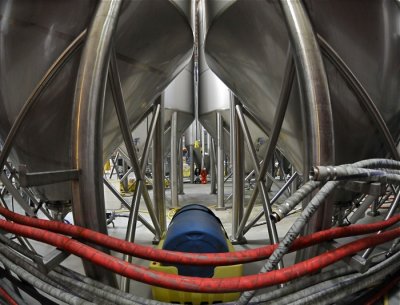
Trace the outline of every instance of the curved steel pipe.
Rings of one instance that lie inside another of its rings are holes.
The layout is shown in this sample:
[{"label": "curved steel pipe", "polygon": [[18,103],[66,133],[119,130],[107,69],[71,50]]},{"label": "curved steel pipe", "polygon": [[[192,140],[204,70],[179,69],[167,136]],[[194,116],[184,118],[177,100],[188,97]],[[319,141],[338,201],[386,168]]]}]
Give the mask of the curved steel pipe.
[{"label": "curved steel pipe", "polygon": [[[305,154],[305,164],[304,169],[306,178],[308,170],[314,164],[324,165],[329,164],[334,164],[335,159],[334,154],[334,137],[332,109],[327,78],[325,69],[317,40],[307,13],[303,5],[302,1],[285,0],[281,0],[280,3],[289,34],[290,39],[293,51],[301,97],[303,122],[305,126],[304,133],[304,137],[306,141],[305,149],[308,150]],[[303,234],[307,234],[321,229],[325,226],[330,226],[323,220],[331,218],[332,212],[326,204],[323,204],[310,220],[304,230]],[[311,257],[313,253],[307,253],[303,252],[299,256]]]},{"label": "curved steel pipe", "polygon": [[293,50],[297,74],[301,92],[301,98],[303,106],[303,114],[306,124],[306,138],[308,142],[308,157],[306,169],[311,167],[312,164],[334,164],[334,137],[332,111],[327,78],[319,47],[309,18],[301,1],[285,0],[281,0],[280,3],[289,34]]},{"label": "curved steel pipe", "polygon": [[[81,170],[79,181],[72,181],[73,208],[75,223],[80,225],[104,233],[108,232],[105,220],[104,189],[101,177],[103,160],[102,153],[103,149],[102,140],[104,99],[107,79],[107,75],[113,36],[115,30],[122,1],[118,0],[101,0],[89,29],[88,36],[83,52],[77,78],[74,101],[74,112],[72,128],[72,161],[75,168]],[[84,261],[84,267],[87,274],[92,277],[116,287],[117,283],[114,274]]]}]

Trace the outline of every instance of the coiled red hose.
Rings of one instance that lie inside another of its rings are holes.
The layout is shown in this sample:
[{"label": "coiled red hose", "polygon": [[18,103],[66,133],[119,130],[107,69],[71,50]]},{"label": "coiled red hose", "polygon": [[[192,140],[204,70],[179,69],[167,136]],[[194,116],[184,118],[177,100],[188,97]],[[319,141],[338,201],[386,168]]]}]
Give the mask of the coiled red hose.
[{"label": "coiled red hose", "polygon": [[[210,265],[215,266],[228,265],[252,262],[268,258],[276,248],[276,244],[248,250],[223,253],[188,253],[162,250],[125,241],[78,226],[65,224],[60,222],[44,220],[29,217],[14,213],[4,208],[0,207],[0,213],[8,219],[25,225],[39,228],[85,240],[110,249],[116,251],[144,259],[166,263],[194,265]],[[388,220],[370,224],[363,224],[334,228],[314,233],[310,235],[298,238],[293,244],[290,251],[294,251],[333,239],[338,238],[371,233],[384,229],[400,221],[400,215],[396,215]]]},{"label": "coiled red hose", "polygon": [[10,296],[6,290],[1,287],[0,288],[0,297],[1,297],[10,305],[18,305],[18,303]]},{"label": "coiled red hose", "polygon": [[50,244],[58,248],[78,256],[121,275],[126,277],[152,285],[177,290],[193,292],[210,293],[221,293],[259,289],[269,286],[287,282],[305,275],[313,273],[338,261],[347,256],[352,255],[364,249],[377,246],[400,236],[400,228],[394,229],[377,235],[369,236],[347,244],[307,260],[282,269],[260,274],[219,279],[215,278],[203,278],[173,275],[155,271],[134,264],[130,264],[118,258],[104,253],[91,247],[69,238],[55,233],[2,220],[0,220],[0,228],[6,231],[22,236]]}]

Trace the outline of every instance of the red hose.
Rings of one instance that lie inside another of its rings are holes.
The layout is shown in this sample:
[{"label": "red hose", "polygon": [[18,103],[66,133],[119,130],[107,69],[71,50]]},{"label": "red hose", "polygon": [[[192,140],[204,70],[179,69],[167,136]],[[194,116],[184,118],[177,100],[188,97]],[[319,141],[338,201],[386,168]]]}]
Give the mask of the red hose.
[{"label": "red hose", "polygon": [[1,287],[0,288],[0,295],[8,304],[13,305],[18,305],[18,303],[10,296],[6,290]]},{"label": "red hose", "polygon": [[[167,263],[194,265],[210,265],[215,266],[228,265],[251,262],[268,258],[276,248],[277,244],[248,250],[223,253],[189,253],[161,250],[128,242],[78,226],[70,225],[59,222],[38,219],[29,217],[14,213],[4,208],[0,207],[0,214],[4,215],[6,218],[25,225],[39,228],[71,236],[75,238],[83,239],[119,252],[127,254],[144,259]],[[310,235],[298,238],[293,244],[290,250],[294,251],[332,239],[370,233],[386,228],[400,221],[400,215],[396,215],[388,220],[371,224],[363,224],[334,228],[314,233]]]},{"label": "red hose", "polygon": [[376,235],[363,238],[322,254],[318,256],[285,268],[261,274],[219,279],[213,278],[203,278],[173,275],[155,271],[134,264],[130,264],[120,259],[104,253],[88,246],[77,241],[55,233],[2,220],[0,220],[0,228],[6,231],[22,236],[50,244],[58,248],[83,258],[93,263],[129,278],[152,285],[177,290],[206,293],[221,293],[251,290],[262,288],[287,282],[302,276],[313,273],[338,261],[347,256],[352,255],[364,249],[377,246],[400,236],[400,228],[395,229]]}]

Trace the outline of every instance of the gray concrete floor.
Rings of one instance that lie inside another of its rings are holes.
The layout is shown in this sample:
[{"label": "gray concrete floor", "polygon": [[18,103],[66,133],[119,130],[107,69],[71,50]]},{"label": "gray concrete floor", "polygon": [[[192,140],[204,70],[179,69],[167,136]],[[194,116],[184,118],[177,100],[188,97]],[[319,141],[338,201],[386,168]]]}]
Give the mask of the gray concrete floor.
[{"label": "gray concrete floor", "polygon": [[[211,189],[210,184],[196,184],[184,183],[184,194],[179,195],[179,205],[182,206],[194,203],[204,205],[210,208],[221,220],[228,235],[231,236],[232,224],[232,217],[231,200],[227,202],[225,210],[216,210],[217,202],[217,195],[210,193]],[[269,244],[268,231],[264,223],[249,230],[245,237],[248,243],[234,246],[236,250],[243,250],[258,247]],[[135,243],[152,246],[153,235],[140,223],[138,223],[136,234]],[[117,218],[115,222],[115,227],[109,226],[109,234],[116,237],[123,238],[125,237],[126,228],[128,220],[127,218]],[[132,281],[131,286],[131,293],[151,299],[151,291],[148,285],[138,282]],[[282,238],[289,228],[298,214],[296,213],[289,216],[280,222],[277,227],[279,237]],[[261,268],[264,262],[258,262],[247,264],[244,269],[244,274],[252,274],[257,273]],[[106,197],[110,200],[108,204],[110,208],[118,211],[121,207],[118,201],[107,194]],[[252,212],[250,219],[252,219],[262,211],[262,205],[260,199],[258,199]],[[140,211],[144,218],[151,221],[142,199],[141,203]],[[294,263],[294,254],[289,254],[284,258],[284,263],[289,265]],[[232,186],[229,180],[225,188],[225,198],[227,198],[232,190]],[[166,197],[167,207],[171,206],[170,189],[166,189]],[[249,200],[253,189],[247,189],[245,192],[245,205]],[[141,265],[148,266],[149,262],[139,259],[134,259],[133,262]],[[273,184],[270,195],[272,197],[278,190],[277,186]],[[277,203],[281,203],[289,194],[285,193]],[[74,263],[73,268],[81,268],[73,261],[66,262],[71,267],[70,263]],[[262,218],[259,223],[265,222],[265,218]],[[126,197],[126,200],[130,202],[131,197]],[[168,224],[171,218],[171,214],[167,219]],[[167,208],[167,214],[171,210]],[[149,194],[152,195],[151,189]]]},{"label": "gray concrete floor", "polygon": [[[182,206],[195,203],[204,205],[210,208],[221,220],[228,235],[231,235],[232,223],[232,217],[231,200],[227,201],[225,210],[216,210],[217,202],[217,195],[210,193],[210,184],[196,184],[184,183],[184,194],[179,195],[179,205]],[[116,197],[105,187],[105,198],[107,211],[113,211],[120,216],[116,218],[114,222],[108,226],[109,235],[123,239],[125,238],[129,212],[124,208]],[[261,224],[249,230],[245,237],[248,242],[245,244],[234,246],[236,250],[248,249],[269,244],[267,228],[265,224]],[[135,242],[143,245],[152,246],[153,235],[140,221],[137,225]],[[151,298],[151,287],[145,284],[131,280],[130,288],[131,293],[147,298]],[[63,261],[62,265],[83,274],[84,272],[81,259],[71,254],[68,258]],[[283,237],[297,215],[293,214],[282,221],[277,225],[279,237]],[[32,240],[30,241],[38,253],[44,256],[52,251],[54,247]],[[245,265],[244,274],[253,274],[258,272],[262,266],[263,262],[258,262]],[[170,196],[171,190],[166,188],[167,222],[169,223],[173,215],[170,207]],[[143,200],[141,200],[140,209],[141,214],[147,221],[151,222],[149,215]],[[251,219],[263,209],[259,198],[255,205],[250,218]],[[227,198],[233,189],[230,180],[225,184],[225,197]],[[149,261],[133,258],[133,263],[148,267]],[[294,256],[290,254],[285,257],[284,264],[292,264],[294,260]],[[250,187],[245,192],[245,205],[249,201],[252,191]],[[22,210],[16,202],[13,206],[16,212],[24,214]],[[271,198],[278,189],[278,185],[273,185],[270,194]],[[113,179],[109,181],[117,188],[119,187],[118,181]],[[72,214],[68,214],[66,219],[73,223]],[[123,198],[130,203],[133,198],[128,196]],[[286,192],[278,202],[282,202],[288,194]],[[121,253],[113,253],[114,256],[122,257]],[[265,222],[265,218],[261,218],[259,223]],[[11,201],[8,197],[8,203],[11,208]],[[152,190],[150,190],[150,196],[152,196]],[[33,300],[31,304],[36,304]]]}]

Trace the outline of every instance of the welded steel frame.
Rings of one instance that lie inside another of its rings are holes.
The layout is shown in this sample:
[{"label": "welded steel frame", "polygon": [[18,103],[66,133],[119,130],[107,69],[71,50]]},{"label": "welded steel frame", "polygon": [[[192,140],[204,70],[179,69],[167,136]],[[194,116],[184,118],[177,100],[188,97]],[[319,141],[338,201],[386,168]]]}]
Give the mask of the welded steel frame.
[{"label": "welded steel frame", "polygon": [[[246,139],[257,177],[257,181],[243,218],[238,228],[235,232],[237,238],[242,238],[249,229],[245,230],[248,220],[252,211],[259,192],[259,188],[261,187],[262,193],[264,213],[265,213],[267,223],[269,223],[268,228],[271,242],[278,239],[275,226],[272,222],[271,217],[272,212],[270,207],[271,203],[269,199],[265,183],[266,183],[266,179],[267,171],[275,150],[279,135],[284,119],[295,74],[295,69],[291,51],[288,51],[287,62],[284,74],[281,91],[270,137],[265,155],[260,167],[258,159],[250,136],[248,130]],[[248,129],[240,106],[237,106],[241,114],[241,123],[243,128]],[[252,221],[251,224],[254,225],[258,220],[256,216],[257,221]],[[288,183],[286,187],[290,186]]]}]

